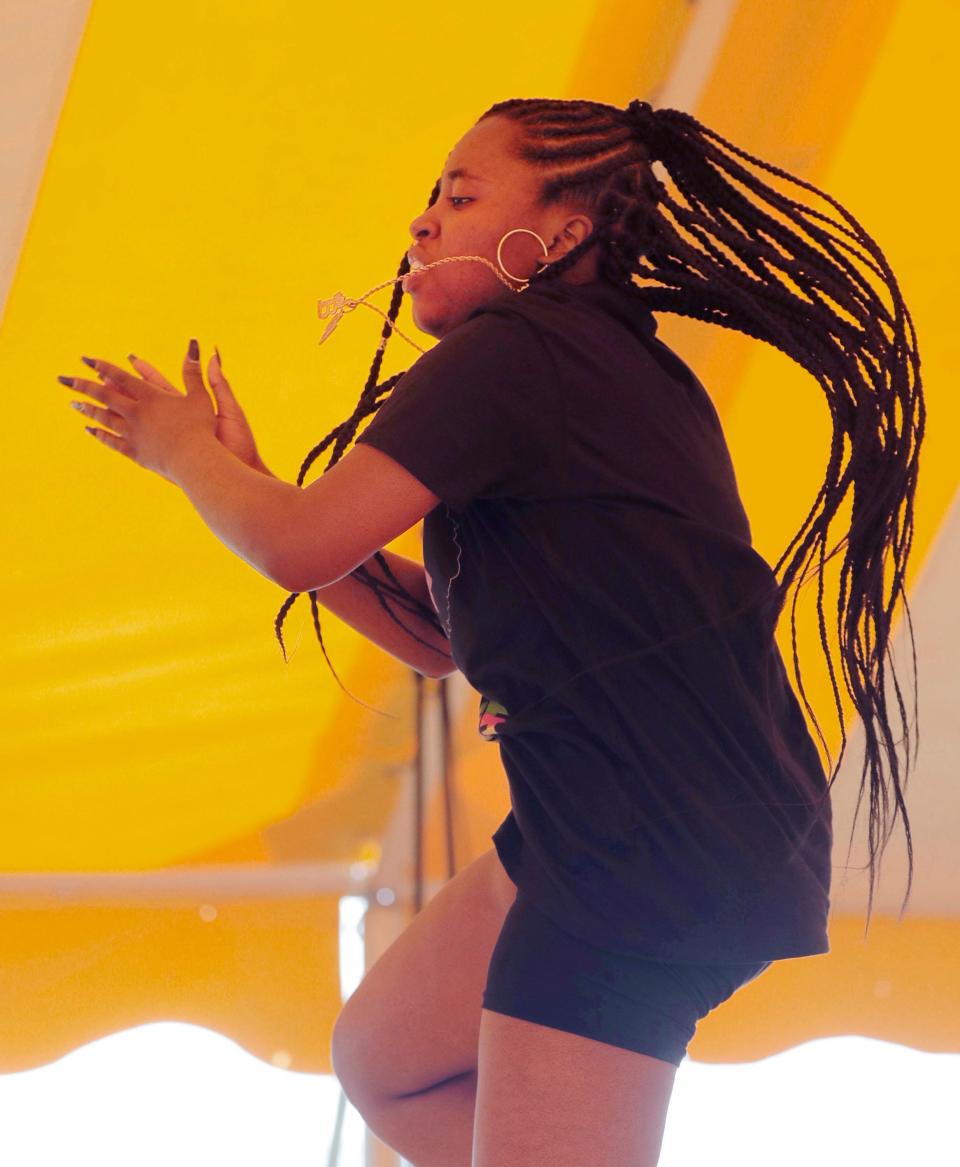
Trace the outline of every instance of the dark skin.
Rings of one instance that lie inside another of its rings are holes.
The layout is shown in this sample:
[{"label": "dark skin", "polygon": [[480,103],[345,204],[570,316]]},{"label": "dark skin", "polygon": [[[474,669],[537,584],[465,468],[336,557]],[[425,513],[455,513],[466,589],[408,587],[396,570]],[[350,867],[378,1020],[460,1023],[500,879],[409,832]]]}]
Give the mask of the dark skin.
[{"label": "dark skin", "polygon": [[[518,227],[536,232],[548,246],[546,255],[534,235],[516,234],[505,240],[500,256],[507,271],[525,280],[543,264],[559,260],[591,233],[594,225],[588,215],[557,203],[546,208],[537,205],[537,197],[544,173],[516,156],[510,148],[521,131],[517,124],[499,115],[477,122],[456,144],[445,161],[438,200],[410,223],[414,253],[426,264],[447,256],[478,255],[488,258],[496,268],[498,244],[505,233]],[[464,261],[440,265],[408,281],[414,321],[422,331],[439,338],[461,323],[474,308],[507,290],[505,286],[485,264]],[[592,248],[561,279],[574,284],[597,280],[597,253]],[[447,172],[460,167],[480,177],[449,179]]]}]

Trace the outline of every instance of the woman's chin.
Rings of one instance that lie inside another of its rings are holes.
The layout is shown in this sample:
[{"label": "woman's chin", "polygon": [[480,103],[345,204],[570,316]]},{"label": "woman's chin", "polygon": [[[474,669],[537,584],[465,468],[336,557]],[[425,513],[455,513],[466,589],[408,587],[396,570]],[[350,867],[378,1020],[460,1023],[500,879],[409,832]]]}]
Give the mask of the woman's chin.
[{"label": "woman's chin", "polygon": [[413,280],[411,289],[407,293],[411,301],[413,320],[418,329],[437,338],[444,336],[460,323],[466,320],[469,313],[492,297],[489,288],[466,289],[458,287],[452,295],[443,289],[439,295],[436,284],[424,286],[424,281]]},{"label": "woman's chin", "polygon": [[422,306],[416,295],[411,296],[412,318],[415,325],[420,331],[437,338],[442,334],[444,323],[442,319],[438,319]]}]

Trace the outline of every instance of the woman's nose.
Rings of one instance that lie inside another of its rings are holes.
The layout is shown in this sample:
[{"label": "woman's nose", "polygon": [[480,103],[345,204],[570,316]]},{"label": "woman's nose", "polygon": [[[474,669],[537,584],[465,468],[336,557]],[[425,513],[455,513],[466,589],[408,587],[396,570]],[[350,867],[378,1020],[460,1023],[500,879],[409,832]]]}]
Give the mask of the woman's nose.
[{"label": "woman's nose", "polygon": [[433,229],[432,226],[426,218],[424,213],[415,217],[410,224],[410,233],[416,239],[429,235]]}]

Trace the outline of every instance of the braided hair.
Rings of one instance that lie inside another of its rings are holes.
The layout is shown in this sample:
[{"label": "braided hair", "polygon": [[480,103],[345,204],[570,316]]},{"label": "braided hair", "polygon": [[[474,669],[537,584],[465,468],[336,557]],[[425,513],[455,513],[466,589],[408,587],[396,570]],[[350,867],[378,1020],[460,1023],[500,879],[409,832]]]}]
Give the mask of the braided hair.
[{"label": "braided hair", "polygon": [[[801,526],[772,570],[778,577],[778,614],[797,579],[791,611],[793,661],[799,692],[830,755],[800,678],[795,619],[797,597],[810,559],[817,554],[819,628],[840,723],[842,746],[828,783],[831,789],[848,742],[823,612],[823,567],[843,548],[837,623],[844,684],[865,729],[865,754],[859,797],[868,773],[870,787],[868,927],[878,859],[898,813],[902,813],[909,861],[906,907],[913,875],[912,837],[903,792],[910,766],[909,727],[890,647],[891,616],[899,595],[903,601],[911,638],[916,702],[916,653],[904,582],[913,533],[913,504],[925,414],[915,330],[893,273],[878,245],[847,210],[817,187],[740,149],[686,112],[633,100],[626,109],[587,100],[520,98],[494,103],[478,120],[501,115],[520,125],[516,149],[524,160],[543,174],[539,205],[566,204],[593,215],[594,229],[581,243],[531,277],[531,283],[555,279],[596,246],[599,278],[638,289],[646,308],[711,322],[772,344],[813,374],[826,396],[834,427],[823,485]],[[375,413],[403,373],[377,383],[383,352],[404,293],[398,281],[363,393],[354,412],[307,454],[297,477],[298,486],[315,458],[334,442],[328,469],[340,458],[364,416]],[[376,579],[362,564],[351,575],[374,590],[384,610],[416,640],[428,643],[396,615],[393,604],[415,615],[445,638],[438,615],[399,585],[379,551],[375,554],[388,582]],[[778,191],[745,166],[745,162],[818,195],[838,211],[840,221]],[[907,748],[903,783],[885,698],[885,661],[888,657]],[[848,532],[826,553],[828,528],[852,486],[852,509]],[[889,764],[896,809],[890,822],[880,754]],[[274,623],[283,655],[282,622],[297,592],[286,599]],[[677,199],[653,171],[654,161],[662,165],[681,197]],[[881,280],[893,304],[888,309],[866,272]],[[315,591],[309,591],[314,623],[324,656]],[[843,468],[844,438],[849,439],[850,457]],[[410,270],[404,254],[397,276]],[[427,206],[440,196],[437,180]]]}]

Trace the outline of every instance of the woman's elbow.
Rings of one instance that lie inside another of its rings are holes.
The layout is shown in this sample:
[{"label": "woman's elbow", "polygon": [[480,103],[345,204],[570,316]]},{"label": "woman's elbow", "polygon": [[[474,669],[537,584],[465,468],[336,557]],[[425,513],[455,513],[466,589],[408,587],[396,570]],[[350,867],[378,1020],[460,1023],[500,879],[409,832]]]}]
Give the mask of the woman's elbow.
[{"label": "woman's elbow", "polygon": [[326,568],[313,562],[308,564],[294,560],[287,556],[281,556],[271,564],[269,575],[275,583],[288,592],[302,593],[323,588],[334,582]]}]

